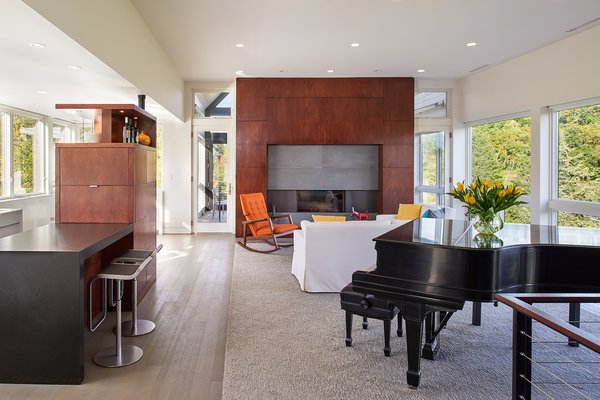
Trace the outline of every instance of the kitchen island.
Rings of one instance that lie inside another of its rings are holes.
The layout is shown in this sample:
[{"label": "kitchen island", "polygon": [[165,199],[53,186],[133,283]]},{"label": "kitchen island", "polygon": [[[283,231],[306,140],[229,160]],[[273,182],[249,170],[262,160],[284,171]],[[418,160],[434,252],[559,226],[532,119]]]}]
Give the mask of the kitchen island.
[{"label": "kitchen island", "polygon": [[0,382],[13,383],[80,384],[84,378],[84,333],[86,317],[86,281],[111,260],[133,245],[133,224],[77,223],[54,223],[0,239],[0,371]]}]

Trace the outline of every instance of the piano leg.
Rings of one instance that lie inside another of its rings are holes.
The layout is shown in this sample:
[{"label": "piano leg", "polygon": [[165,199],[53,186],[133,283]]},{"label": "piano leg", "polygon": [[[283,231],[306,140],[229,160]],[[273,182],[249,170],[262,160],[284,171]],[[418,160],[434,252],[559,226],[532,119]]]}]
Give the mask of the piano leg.
[{"label": "piano leg", "polygon": [[479,326],[481,325],[481,302],[473,302],[472,317],[472,325]]},{"label": "piano leg", "polygon": [[438,312],[433,312],[428,314],[425,318],[425,342],[422,349],[421,356],[426,359],[433,360],[435,359],[435,356],[439,350],[439,344],[437,336],[433,333],[438,329],[436,327],[439,322],[439,316]]},{"label": "piano leg", "polygon": [[426,305],[417,303],[407,302],[401,302],[399,307],[402,313],[406,326],[407,356],[408,360],[407,381],[408,385],[418,388],[420,381],[420,366],[421,350],[423,326],[423,322],[427,313],[430,309]]},{"label": "piano leg", "polygon": [[398,327],[397,330],[397,335],[398,337],[402,337],[403,336],[402,319],[402,313],[399,312],[397,316]]}]

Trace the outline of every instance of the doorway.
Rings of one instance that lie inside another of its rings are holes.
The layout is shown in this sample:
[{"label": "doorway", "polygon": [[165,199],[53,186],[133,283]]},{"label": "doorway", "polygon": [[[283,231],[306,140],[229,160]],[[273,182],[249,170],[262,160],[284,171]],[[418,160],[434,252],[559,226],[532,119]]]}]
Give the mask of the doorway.
[{"label": "doorway", "polygon": [[194,170],[192,179],[193,185],[193,233],[204,232],[234,232],[235,209],[233,179],[235,168],[235,135],[230,110],[230,101],[226,93],[196,93],[195,98],[195,117],[192,125]]}]

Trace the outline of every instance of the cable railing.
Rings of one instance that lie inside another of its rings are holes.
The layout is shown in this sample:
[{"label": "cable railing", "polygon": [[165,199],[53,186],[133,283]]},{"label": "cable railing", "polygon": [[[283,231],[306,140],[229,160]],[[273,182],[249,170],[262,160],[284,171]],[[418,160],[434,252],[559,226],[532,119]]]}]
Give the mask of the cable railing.
[{"label": "cable railing", "polygon": [[[600,303],[600,294],[516,293],[514,294],[497,294],[495,298],[513,309],[512,381],[512,400],[531,400],[533,393],[535,399],[600,399],[600,312],[595,320],[581,320],[580,305],[588,303]],[[558,303],[569,304],[569,321],[563,321],[551,312],[535,307],[533,303]],[[535,341],[533,331],[534,324],[546,328],[544,332],[536,330]],[[536,350],[533,358],[534,344]],[[569,340],[564,340],[563,335]]]}]

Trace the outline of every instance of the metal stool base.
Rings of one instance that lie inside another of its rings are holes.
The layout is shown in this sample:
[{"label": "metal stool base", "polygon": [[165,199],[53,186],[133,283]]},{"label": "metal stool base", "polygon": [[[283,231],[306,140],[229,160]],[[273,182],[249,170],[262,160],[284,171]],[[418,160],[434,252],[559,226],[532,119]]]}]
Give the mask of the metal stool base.
[{"label": "metal stool base", "polygon": [[121,357],[116,357],[116,351],[114,347],[108,348],[95,354],[92,361],[99,366],[112,368],[121,367],[133,364],[141,359],[143,355],[142,349],[136,346],[130,345],[123,345],[121,351]]},{"label": "metal stool base", "polygon": [[[125,321],[121,324],[122,330],[122,337],[133,337],[145,335],[150,333],[154,330],[156,326],[153,322],[148,320],[138,319],[137,322],[137,326],[134,330],[133,321],[129,320],[130,321]],[[116,326],[113,330],[116,334]]]}]

